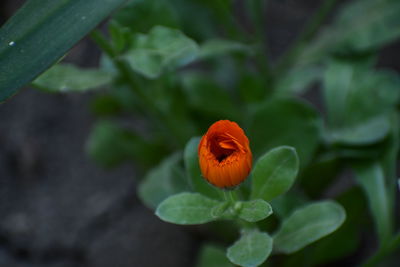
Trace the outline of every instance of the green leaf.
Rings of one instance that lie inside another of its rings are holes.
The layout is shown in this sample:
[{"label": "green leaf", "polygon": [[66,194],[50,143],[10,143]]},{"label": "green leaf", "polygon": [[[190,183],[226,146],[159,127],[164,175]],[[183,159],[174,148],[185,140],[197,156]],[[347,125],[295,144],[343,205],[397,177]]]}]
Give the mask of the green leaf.
[{"label": "green leaf", "polygon": [[125,0],[105,0],[100,6],[97,0],[31,0],[26,2],[22,8],[0,29],[0,102],[14,94],[20,88],[31,81],[57,61],[60,58],[74,45],[124,1]]},{"label": "green leaf", "polygon": [[184,160],[187,177],[189,178],[191,186],[195,191],[200,193],[208,197],[216,199],[222,199],[222,192],[218,191],[216,188],[211,185],[201,176],[201,172],[199,167],[198,152],[198,145],[200,141],[200,137],[192,137],[186,145],[184,152]]},{"label": "green leaf", "polygon": [[368,68],[368,64],[352,63],[336,60],[332,60],[329,64],[324,77],[324,96],[326,105],[329,124],[328,130],[326,134],[327,141],[340,144],[349,145],[370,145],[383,140],[388,134],[390,130],[389,114],[394,110],[396,105],[399,101],[400,93],[398,89],[400,85],[400,80],[398,75],[394,73],[386,71],[374,71]]},{"label": "green leaf", "polygon": [[350,2],[346,5],[344,5],[332,25],[328,26],[313,42],[307,43],[307,47],[303,51],[298,61],[305,64],[316,61],[322,57],[332,53],[346,53],[354,51],[369,51],[377,49],[386,44],[397,39],[400,35],[400,22],[398,18],[400,15],[400,2],[393,0],[359,0]]},{"label": "green leaf", "polygon": [[327,137],[330,142],[334,143],[338,143],[348,145],[366,145],[373,144],[385,138],[390,130],[390,125],[389,120],[387,116],[378,116],[372,118],[368,120],[355,125],[340,129],[332,130]]},{"label": "green leaf", "polygon": [[250,144],[253,152],[256,158],[268,150],[278,146],[284,145],[293,146],[297,151],[300,161],[301,167],[306,166],[313,156],[319,143],[320,137],[321,118],[314,108],[305,102],[296,99],[286,98],[270,100],[259,107],[250,118],[249,135]]},{"label": "green leaf", "polygon": [[95,69],[83,69],[70,64],[57,64],[52,67],[33,81],[33,85],[45,91],[50,92],[80,92],[99,87],[103,86],[111,82],[113,76],[109,73]]},{"label": "green leaf", "polygon": [[399,121],[399,115],[397,110],[394,110],[390,116],[390,121],[391,127],[389,135],[385,143],[384,144],[385,148],[382,156],[380,160],[380,164],[383,170],[385,178],[385,183],[387,186],[388,196],[390,207],[391,213],[394,213],[396,194],[398,190],[397,177],[397,166],[398,154],[400,143],[400,134],[399,136],[400,128],[398,123]]},{"label": "green leaf", "polygon": [[274,213],[279,219],[283,219],[287,217],[291,214],[297,209],[305,205],[308,201],[308,199],[302,194],[297,191],[293,191],[289,193],[291,194],[284,194],[279,196],[275,198],[271,201],[271,205],[273,206]]},{"label": "green leaf", "polygon": [[261,265],[268,257],[272,250],[272,246],[273,240],[267,233],[254,230],[255,231],[247,231],[242,234],[241,238],[228,248],[227,252],[227,256],[231,262],[237,265],[245,267],[253,267]]},{"label": "green leaf", "polygon": [[271,215],[273,212],[271,206],[265,201],[261,199],[257,199],[255,200],[239,202],[240,206],[240,211],[238,215],[238,217],[246,221],[251,222],[256,222],[264,219]]},{"label": "green leaf", "polygon": [[298,172],[299,166],[299,160],[295,149],[287,146],[282,146],[269,151],[258,160],[255,165],[252,174],[252,193],[251,198],[254,199],[260,198],[269,201],[278,196],[288,191],[294,182]]},{"label": "green leaf", "polygon": [[156,215],[161,219],[167,222],[178,224],[186,225],[191,224],[201,224],[209,222],[218,219],[211,210],[220,203],[218,201],[208,198],[198,193],[189,193],[186,192],[175,195],[169,197],[159,204],[156,210]]},{"label": "green leaf", "polygon": [[[327,107],[328,119],[331,128],[334,130],[349,132],[358,128],[371,128],[377,123],[374,118],[385,115],[392,110],[399,101],[400,97],[400,92],[398,89],[400,85],[400,80],[398,74],[387,71],[374,71],[368,68],[368,65],[357,63],[349,63],[344,61],[332,60],[329,64],[324,76],[324,99]],[[374,135],[380,138],[383,134],[379,131],[380,126],[373,130],[364,132],[365,137],[358,136],[357,138],[369,140],[374,139]],[[378,119],[378,124],[384,123]],[[386,126],[381,128],[388,130]]]},{"label": "green leaf", "polygon": [[362,190],[358,187],[352,187],[352,188],[341,194],[337,197],[337,201],[346,209],[346,219],[342,226],[332,235],[330,235],[316,242],[311,251],[313,256],[309,265],[316,266],[320,266],[329,263],[336,259],[342,259],[347,256],[353,255],[360,247],[362,239],[362,233],[365,229],[361,227],[365,222],[367,208],[364,200]]},{"label": "green leaf", "polygon": [[164,70],[172,70],[189,63],[195,59],[198,55],[198,46],[193,40],[187,37],[180,31],[175,29],[171,29],[163,26],[156,26],[147,34],[136,34],[134,43],[130,50],[123,56],[134,70],[148,78],[154,79],[161,75]]},{"label": "green leaf", "polygon": [[[152,163],[164,155],[164,151],[157,144],[148,142],[134,132],[123,128],[113,122],[105,120],[100,120],[95,125],[88,139],[86,146],[87,153],[98,163],[106,167],[113,167],[126,161],[131,160],[138,161],[143,164],[147,164]],[[157,150],[157,154],[153,152]]]},{"label": "green leaf", "polygon": [[129,29],[136,32],[148,32],[152,27],[156,25],[160,25],[168,27],[178,27],[179,25],[177,15],[170,1],[164,0],[134,0],[136,1],[131,1],[127,4],[112,17],[122,26],[131,28]]},{"label": "green leaf", "polygon": [[301,249],[319,239],[333,232],[342,225],[346,217],[345,210],[338,204],[332,201],[323,201],[319,202],[313,203],[295,211],[291,216],[284,220],[279,230],[274,235],[274,248],[277,252],[281,252],[287,254],[295,252]]},{"label": "green leaf", "polygon": [[250,46],[237,42],[229,40],[219,39],[212,39],[207,41],[201,45],[199,53],[199,58],[203,59],[207,58],[211,58],[216,56],[234,53],[247,53],[247,54],[252,52],[252,48]]},{"label": "green leaf", "polygon": [[[214,81],[210,79],[210,77],[204,74],[192,73],[183,75],[183,90],[186,97],[191,108],[203,114],[210,114],[208,115],[228,118],[234,120],[239,116],[238,111],[232,100],[232,98],[227,91]],[[213,102],[209,100],[213,98]]]},{"label": "green leaf", "polygon": [[310,87],[314,83],[320,78],[322,77],[322,71],[320,67],[312,66],[305,67],[297,68],[289,71],[284,77],[279,77],[275,86],[275,94],[279,95],[290,94],[301,94],[306,92]]},{"label": "green leaf", "polygon": [[226,258],[225,253],[223,249],[213,245],[204,245],[201,249],[198,257],[198,261],[196,265],[196,267],[234,267],[234,265]]},{"label": "green leaf", "polygon": [[376,226],[379,239],[382,245],[386,244],[391,237],[393,230],[393,225],[392,221],[393,217],[391,213],[391,205],[389,201],[389,194],[385,183],[385,179],[381,164],[374,162],[367,163],[354,165],[357,181],[364,191],[369,203],[371,213],[374,219]]},{"label": "green leaf", "polygon": [[188,189],[187,181],[185,175],[179,164],[182,156],[178,153],[172,155],[167,158],[157,166],[148,172],[148,173],[144,179],[139,185],[138,194],[141,200],[149,207],[154,209],[164,200],[170,196],[184,191]]}]

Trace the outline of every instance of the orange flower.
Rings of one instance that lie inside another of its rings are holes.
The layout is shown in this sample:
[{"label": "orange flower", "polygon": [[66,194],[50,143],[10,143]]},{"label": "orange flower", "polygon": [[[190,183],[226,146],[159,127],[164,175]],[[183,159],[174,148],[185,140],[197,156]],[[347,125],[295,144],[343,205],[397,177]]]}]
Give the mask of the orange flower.
[{"label": "orange flower", "polygon": [[205,179],[212,184],[220,188],[228,188],[236,186],[245,180],[250,172],[252,164],[252,154],[249,145],[249,141],[244,132],[236,123],[228,120],[220,120],[211,125],[207,132],[201,139],[198,149],[200,169]]}]

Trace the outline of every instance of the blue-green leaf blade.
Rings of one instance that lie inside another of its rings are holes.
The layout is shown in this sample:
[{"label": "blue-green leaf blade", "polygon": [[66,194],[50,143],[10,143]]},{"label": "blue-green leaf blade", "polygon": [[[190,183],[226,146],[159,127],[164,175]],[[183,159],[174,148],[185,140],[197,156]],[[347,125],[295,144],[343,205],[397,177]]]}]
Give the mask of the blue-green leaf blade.
[{"label": "blue-green leaf blade", "polygon": [[71,64],[56,64],[34,80],[33,85],[37,87],[42,90],[49,92],[83,92],[87,90],[92,89],[103,86],[111,82],[113,75],[107,72],[96,69],[83,69],[78,67]]},{"label": "blue-green leaf blade", "polygon": [[297,210],[287,218],[283,222],[279,230],[274,235],[274,250],[287,254],[295,252],[323,237],[333,232],[342,225],[346,217],[345,211],[341,205],[332,201],[320,201],[322,202],[313,203]]},{"label": "blue-green leaf blade", "polygon": [[254,200],[239,202],[241,206],[240,209],[238,216],[242,219],[249,222],[256,222],[264,219],[271,215],[273,213],[272,208],[269,204],[269,203],[261,199],[258,199]]},{"label": "blue-green leaf blade", "polygon": [[214,215],[213,210],[219,203],[218,201],[208,198],[198,193],[191,193],[185,192],[175,195],[171,196],[160,203],[156,210],[156,215],[161,219],[167,222],[178,224],[186,225],[191,224],[201,224],[209,222],[217,219],[218,217]]},{"label": "blue-green leaf blade", "polygon": [[294,182],[298,172],[299,166],[299,160],[295,149],[287,146],[281,146],[269,151],[258,160],[255,165],[252,174],[252,191],[251,198],[254,199],[260,198],[269,201],[289,190]]},{"label": "blue-green leaf blade", "polygon": [[29,0],[0,30],[0,101],[4,100],[16,93],[18,89],[31,81],[60,58],[74,45],[123,2],[125,0],[105,0],[100,3],[95,0]]},{"label": "blue-green leaf blade", "polygon": [[256,230],[252,231],[247,231],[242,234],[241,238],[228,248],[227,252],[227,256],[231,262],[240,266],[247,267],[253,267],[258,266],[264,262],[268,257],[272,250],[273,239],[265,232],[260,232]]}]

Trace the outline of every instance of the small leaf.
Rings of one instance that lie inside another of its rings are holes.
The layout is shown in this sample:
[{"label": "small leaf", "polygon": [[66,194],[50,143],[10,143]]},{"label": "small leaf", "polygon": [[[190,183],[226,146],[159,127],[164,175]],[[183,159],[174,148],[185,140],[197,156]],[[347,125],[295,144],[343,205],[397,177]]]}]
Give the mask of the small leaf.
[{"label": "small leaf", "polygon": [[254,230],[245,232],[238,241],[228,248],[227,252],[227,256],[232,263],[245,267],[253,267],[261,265],[268,257],[272,250],[272,246],[273,240],[267,233]]},{"label": "small leaf", "polygon": [[33,85],[45,91],[50,92],[82,92],[91,89],[103,86],[111,82],[113,77],[110,73],[103,71],[95,69],[82,69],[75,66],[71,64],[56,64],[48,70],[33,81]]},{"label": "small leaf", "polygon": [[222,55],[232,53],[248,53],[252,51],[251,47],[238,42],[228,40],[220,39],[213,39],[207,41],[201,45],[199,53],[199,58],[203,59],[206,58]]},{"label": "small leaf", "polygon": [[287,254],[295,252],[323,237],[333,232],[342,225],[346,217],[345,210],[338,204],[332,201],[323,201],[314,203],[297,210],[283,222],[279,230],[274,235],[274,248],[279,252]]},{"label": "small leaf", "polygon": [[238,216],[242,219],[249,222],[256,222],[264,219],[271,215],[273,213],[272,210],[271,206],[265,201],[261,199],[258,199],[254,200],[241,202],[241,208],[239,213]]},{"label": "small leaf", "polygon": [[296,151],[293,147],[283,146],[274,149],[268,152],[257,161],[252,173],[252,193],[251,198],[254,199],[260,198],[268,201],[288,191],[294,182],[298,172],[299,166],[299,162]]},{"label": "small leaf", "polygon": [[170,196],[184,191],[188,189],[187,181],[183,171],[179,165],[181,158],[181,154],[174,154],[164,160],[161,164],[150,170],[144,179],[140,184],[138,190],[138,194],[142,201],[149,207],[154,209],[165,199]]},{"label": "small leaf", "polygon": [[137,34],[132,48],[123,56],[134,70],[148,78],[154,79],[161,75],[164,70],[177,68],[189,63],[195,59],[198,55],[198,46],[193,40],[184,35],[181,31],[161,26],[155,26],[147,35],[143,34]]},{"label": "small leaf", "polygon": [[219,204],[219,202],[215,200],[206,197],[198,193],[188,193],[186,192],[171,196],[163,201],[156,209],[156,215],[161,219],[167,222],[184,225],[191,224],[201,224],[209,222],[217,219],[212,212],[213,208]]},{"label": "small leaf", "polygon": [[346,209],[346,219],[342,226],[333,234],[326,237],[318,241],[311,249],[313,256],[309,265],[314,266],[323,266],[334,260],[339,260],[351,255],[359,249],[362,241],[362,236],[360,233],[364,231],[364,228],[359,226],[364,224],[367,214],[367,207],[366,207],[362,192],[359,187],[353,187],[336,197],[340,204]]},{"label": "small leaf", "polygon": [[201,172],[199,167],[198,152],[198,145],[200,141],[200,137],[192,137],[186,145],[184,152],[184,160],[187,177],[189,178],[191,186],[195,191],[212,198],[219,199],[223,197],[219,191],[211,185],[201,176]]},{"label": "small leaf", "polygon": [[224,250],[221,248],[217,247],[213,245],[207,245],[203,246],[200,252],[198,257],[198,261],[196,265],[196,267],[233,267],[235,266],[231,263],[229,261],[225,255]]}]

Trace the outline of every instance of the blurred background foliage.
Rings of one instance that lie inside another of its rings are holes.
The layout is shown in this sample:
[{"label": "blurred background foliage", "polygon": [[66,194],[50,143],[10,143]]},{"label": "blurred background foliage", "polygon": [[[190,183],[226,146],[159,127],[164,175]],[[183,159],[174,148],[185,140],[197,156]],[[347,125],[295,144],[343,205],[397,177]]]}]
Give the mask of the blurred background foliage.
[{"label": "blurred background foliage", "polygon": [[[214,198],[220,197],[208,184],[194,184],[184,178],[197,171],[190,158],[196,150],[198,139],[214,121],[221,119],[233,120],[243,127],[248,135],[255,159],[271,148],[282,145],[294,146],[299,156],[301,169],[296,184],[289,192],[273,201],[275,219],[259,227],[272,230],[295,209],[311,201],[329,197],[337,200],[346,210],[347,218],[343,226],[333,234],[289,256],[275,255],[266,264],[272,266],[312,266],[343,261],[358,264],[392,266],[400,259],[392,255],[400,246],[397,167],[399,146],[399,119],[400,77],[396,70],[377,68],[381,49],[400,38],[400,0],[381,0],[323,1],[297,38],[279,59],[270,52],[268,37],[265,16],[269,1],[195,0],[138,0],[125,2],[112,16],[106,27],[91,32],[91,38],[102,50],[99,67],[89,69],[63,63],[57,63],[31,83],[34,87],[52,93],[82,92],[99,88],[89,106],[98,118],[87,143],[87,153],[100,165],[111,168],[130,161],[141,171],[143,177],[138,193],[146,205],[153,208],[165,198],[176,193],[194,189]],[[213,245],[204,245],[199,255],[198,266],[230,266],[220,248]],[[209,228],[216,234],[210,241],[220,245],[232,240],[232,232],[220,233],[217,223]],[[245,194],[250,186],[245,183],[242,190]]]}]

